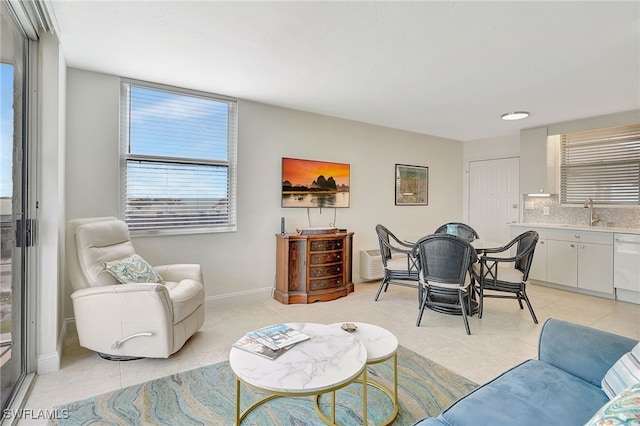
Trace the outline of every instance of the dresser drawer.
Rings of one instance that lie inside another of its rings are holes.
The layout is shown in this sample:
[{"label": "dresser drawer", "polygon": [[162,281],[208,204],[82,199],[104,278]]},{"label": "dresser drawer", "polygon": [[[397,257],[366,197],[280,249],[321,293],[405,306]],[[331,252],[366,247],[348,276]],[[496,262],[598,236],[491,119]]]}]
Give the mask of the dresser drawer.
[{"label": "dresser drawer", "polygon": [[329,265],[321,266],[313,266],[309,268],[309,276],[311,279],[321,277],[325,277],[334,275],[338,275],[342,274],[343,268],[342,262],[338,264]]},{"label": "dresser drawer", "polygon": [[334,277],[321,279],[314,279],[309,281],[309,291],[328,289],[338,287],[342,285],[343,281],[342,276],[338,277]]},{"label": "dresser drawer", "polygon": [[310,253],[310,265],[326,264],[330,263],[341,262],[343,257],[342,251],[337,252],[317,253]]},{"label": "dresser drawer", "polygon": [[328,239],[326,240],[314,240],[310,241],[310,251],[321,251],[338,250],[342,249],[343,245],[343,239]]}]

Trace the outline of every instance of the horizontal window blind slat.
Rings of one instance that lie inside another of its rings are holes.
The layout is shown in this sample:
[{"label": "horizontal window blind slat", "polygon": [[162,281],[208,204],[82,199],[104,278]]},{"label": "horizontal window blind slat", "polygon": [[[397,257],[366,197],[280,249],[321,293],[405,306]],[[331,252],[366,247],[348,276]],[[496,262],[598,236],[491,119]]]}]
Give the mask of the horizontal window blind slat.
[{"label": "horizontal window blind slat", "polygon": [[628,205],[640,205],[640,124],[578,132],[561,135],[560,176],[560,189],[561,203],[582,203],[587,198],[592,198],[595,204]]},{"label": "horizontal window blind slat", "polygon": [[122,80],[121,126],[121,214],[132,229],[220,228],[226,230],[235,229],[235,168],[237,139],[236,128],[236,101],[197,92],[171,88],[167,88],[154,84]]}]

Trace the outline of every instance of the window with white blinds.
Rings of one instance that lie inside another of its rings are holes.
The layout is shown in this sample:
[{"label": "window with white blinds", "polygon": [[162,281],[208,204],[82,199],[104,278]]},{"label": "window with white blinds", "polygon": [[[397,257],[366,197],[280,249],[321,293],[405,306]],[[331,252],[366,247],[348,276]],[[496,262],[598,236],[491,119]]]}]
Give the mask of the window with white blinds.
[{"label": "window with white blinds", "polygon": [[594,204],[609,205],[640,205],[640,124],[634,124],[565,134],[561,135],[560,172],[560,195],[562,204],[582,204],[588,198],[592,198]]},{"label": "window with white blinds", "polygon": [[171,233],[224,232],[236,230],[236,192],[237,110],[235,100],[209,94],[125,79],[121,80],[121,215],[132,231]]}]

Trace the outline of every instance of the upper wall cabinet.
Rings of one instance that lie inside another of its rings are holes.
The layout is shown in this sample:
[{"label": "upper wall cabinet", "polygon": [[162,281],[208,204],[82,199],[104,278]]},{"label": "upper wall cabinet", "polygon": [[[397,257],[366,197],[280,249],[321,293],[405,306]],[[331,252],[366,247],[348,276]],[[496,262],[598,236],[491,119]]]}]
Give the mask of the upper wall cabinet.
[{"label": "upper wall cabinet", "polygon": [[526,129],[521,131],[520,136],[520,193],[525,194],[552,194],[558,192],[556,188],[557,162],[557,156],[558,142],[554,137],[548,138],[546,126],[540,128]]}]

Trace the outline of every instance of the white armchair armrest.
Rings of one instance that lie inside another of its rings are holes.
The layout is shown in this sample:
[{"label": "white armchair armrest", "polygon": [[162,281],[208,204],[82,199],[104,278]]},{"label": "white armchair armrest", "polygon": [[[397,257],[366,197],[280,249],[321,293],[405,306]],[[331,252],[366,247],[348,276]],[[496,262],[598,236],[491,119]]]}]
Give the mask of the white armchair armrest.
[{"label": "white armchair armrest", "polygon": [[201,265],[197,264],[174,264],[170,265],[166,265],[154,266],[154,269],[162,276],[165,281],[169,281],[178,282],[185,279],[191,279],[203,283],[203,278]]}]

